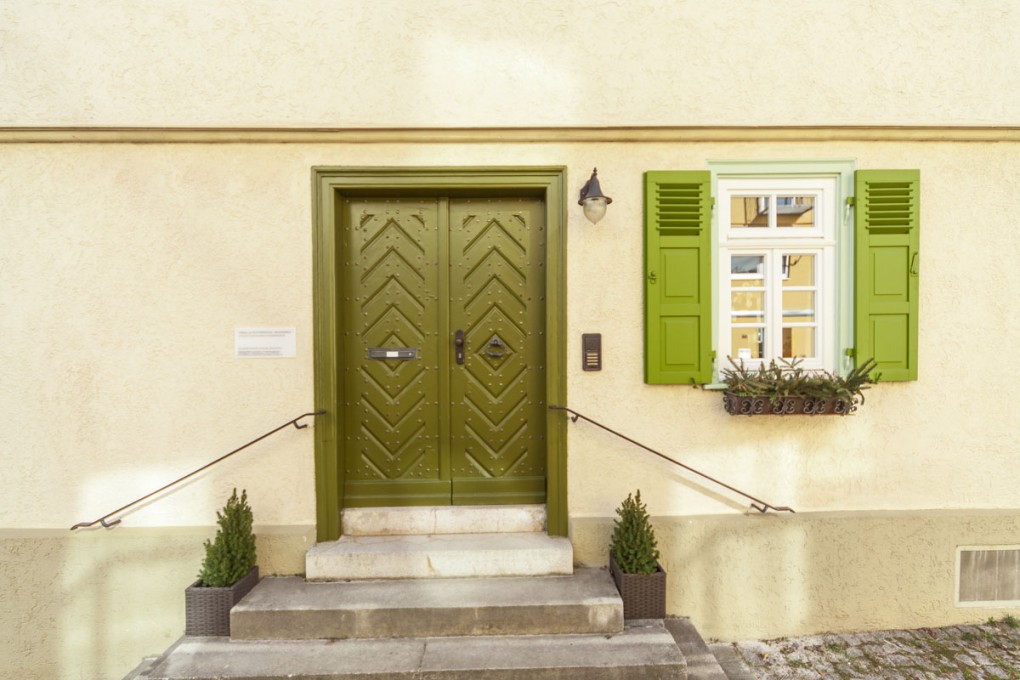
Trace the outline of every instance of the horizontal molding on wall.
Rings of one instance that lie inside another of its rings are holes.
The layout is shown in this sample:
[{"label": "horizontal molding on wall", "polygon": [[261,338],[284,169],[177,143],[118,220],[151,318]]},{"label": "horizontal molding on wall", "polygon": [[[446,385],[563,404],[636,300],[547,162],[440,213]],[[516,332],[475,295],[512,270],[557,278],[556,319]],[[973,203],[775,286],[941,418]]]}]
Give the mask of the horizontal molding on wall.
[{"label": "horizontal molding on wall", "polygon": [[297,128],[161,127],[0,127],[0,143],[198,143],[202,144],[287,143],[390,143],[413,144],[442,143],[459,144],[480,143],[582,143],[752,142],[886,141],[921,142],[1020,142],[1020,126],[704,126],[671,126],[667,127],[527,127],[479,128]]}]

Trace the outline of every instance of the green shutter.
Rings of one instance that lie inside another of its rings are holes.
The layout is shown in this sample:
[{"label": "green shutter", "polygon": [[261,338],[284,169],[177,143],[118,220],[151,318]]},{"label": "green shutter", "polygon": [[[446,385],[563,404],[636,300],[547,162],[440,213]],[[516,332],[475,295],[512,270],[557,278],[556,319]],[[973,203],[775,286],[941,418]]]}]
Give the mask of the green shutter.
[{"label": "green shutter", "polygon": [[877,363],[876,371],[884,382],[917,380],[918,352],[919,212],[919,170],[857,170],[855,180],[855,354],[858,365],[872,356]]},{"label": "green shutter", "polygon": [[651,384],[704,384],[712,381],[711,339],[711,214],[710,173],[706,171],[661,171],[645,173],[645,382]]}]

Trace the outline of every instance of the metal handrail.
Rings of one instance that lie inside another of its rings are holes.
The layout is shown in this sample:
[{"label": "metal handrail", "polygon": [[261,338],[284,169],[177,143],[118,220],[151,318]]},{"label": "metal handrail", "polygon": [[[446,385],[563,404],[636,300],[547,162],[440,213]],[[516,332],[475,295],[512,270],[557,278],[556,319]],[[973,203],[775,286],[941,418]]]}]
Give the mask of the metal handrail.
[{"label": "metal handrail", "polygon": [[571,421],[576,423],[579,418],[584,420],[606,431],[671,463],[697,475],[752,501],[750,506],[761,513],[765,513],[769,510],[780,512],[796,513],[792,508],[785,506],[777,506],[770,504],[687,465],[673,459],[658,451],[651,448],[596,421],[576,411],[566,407],[550,405],[548,409],[563,411],[571,414]]},{"label": "metal handrail", "polygon": [[321,410],[313,412],[307,412],[254,439],[226,454],[206,464],[166,485],[139,498],[91,522],[82,522],[72,526],[70,530],[89,527],[100,524],[107,529],[121,523],[121,518],[108,523],[107,519],[149,498],[162,492],[254,444],[291,425],[298,429],[308,428],[307,424],[298,425],[298,421],[306,417],[324,415],[326,411]]}]

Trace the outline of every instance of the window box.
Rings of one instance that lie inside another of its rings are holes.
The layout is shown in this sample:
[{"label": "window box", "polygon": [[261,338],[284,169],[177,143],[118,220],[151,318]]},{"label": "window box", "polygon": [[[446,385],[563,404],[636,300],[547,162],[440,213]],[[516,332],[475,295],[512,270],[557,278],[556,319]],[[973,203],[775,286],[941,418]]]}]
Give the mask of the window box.
[{"label": "window box", "polygon": [[822,398],[792,396],[775,398],[742,396],[725,390],[724,395],[724,405],[727,412],[731,415],[848,415],[857,410],[857,402],[834,397]]},{"label": "window box", "polygon": [[864,400],[863,392],[878,381],[879,375],[871,375],[876,363],[870,358],[845,376],[838,376],[826,371],[814,371],[801,368],[799,359],[772,361],[767,365],[760,364],[753,369],[730,359],[731,368],[725,369],[722,376],[727,388],[724,393],[724,407],[730,415],[847,415],[853,413]]}]

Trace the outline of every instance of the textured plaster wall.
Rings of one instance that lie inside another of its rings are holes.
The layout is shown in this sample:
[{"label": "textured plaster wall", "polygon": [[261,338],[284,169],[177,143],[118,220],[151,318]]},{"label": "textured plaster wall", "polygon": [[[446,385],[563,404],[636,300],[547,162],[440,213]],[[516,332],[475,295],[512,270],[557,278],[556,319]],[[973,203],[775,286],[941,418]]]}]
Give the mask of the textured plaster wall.
[{"label": "textured plaster wall", "polygon": [[[754,143],[735,144],[0,144],[0,363],[4,368],[0,404],[0,457],[6,489],[0,501],[0,584],[16,593],[0,611],[0,625],[15,632],[0,645],[0,667],[25,669],[18,677],[118,678],[146,654],[158,653],[182,631],[182,589],[193,578],[216,511],[234,486],[247,488],[263,536],[259,560],[270,573],[297,573],[314,533],[313,430],[286,429],[157,501],[133,511],[116,530],[71,534],[66,527],[96,517],[313,407],[311,166],[320,165],[566,165],[571,200],[595,164],[614,203],[599,226],[588,225],[573,199],[568,205],[567,382],[570,406],[774,503],[791,505],[808,516],[747,518],[740,503],[584,423],[568,425],[569,501],[576,555],[583,562],[602,563],[613,510],[628,492],[639,487],[658,524],[671,581],[670,613],[691,615],[709,636],[738,637],[981,620],[985,610],[953,609],[950,555],[957,544],[1017,543],[1018,443],[1015,434],[1016,371],[1011,368],[1020,322],[1009,310],[1020,287],[1015,216],[1020,214],[1020,151],[1016,143]],[[646,386],[642,379],[642,172],[652,169],[705,168],[706,159],[855,158],[860,168],[918,167],[922,174],[920,377],[917,383],[879,385],[857,415],[848,418],[742,419],[724,415],[719,394],[678,386]],[[253,325],[296,326],[297,358],[245,361],[233,357],[233,328]],[[584,332],[603,332],[604,371],[580,371],[580,335]],[[968,519],[975,508],[1010,508],[1014,511]],[[158,591],[150,604],[141,594],[150,586]],[[904,512],[871,517],[874,509]],[[157,586],[141,583],[152,572]]]},{"label": "textured plaster wall", "polygon": [[818,2],[806,0],[764,4],[743,0],[555,0],[432,0],[426,4],[395,0],[295,0],[165,1],[160,3],[10,0],[0,5],[0,126],[271,126],[382,127],[681,125],[1016,125],[1020,118],[1020,53],[1015,36],[1020,30],[1020,5],[1014,0],[881,0],[874,2]]},{"label": "textured plaster wall", "polygon": [[[1015,543],[1020,527],[1020,512],[1014,511],[972,511],[825,513],[762,516],[660,517],[654,521],[667,575],[667,609],[670,614],[690,616],[702,635],[728,640],[783,637],[819,633],[951,625],[978,622],[1016,609],[955,607],[956,548],[961,545],[998,545]],[[608,517],[573,520],[572,537],[576,559],[585,564],[605,564],[613,522]]]},{"label": "textured plaster wall", "polygon": [[[296,145],[1,145],[0,153],[0,316],[0,365],[5,366],[0,437],[7,491],[0,503],[0,527],[59,528],[96,517],[313,407],[310,168],[315,165],[568,165],[571,197],[597,163],[604,190],[616,199],[599,226],[587,224],[573,200],[568,207],[568,389],[570,406],[770,502],[806,511],[1016,507],[1020,476],[1013,404],[1017,389],[1012,363],[1020,322],[1008,309],[1020,288],[1020,251],[1013,216],[1020,214],[1020,157],[1016,144],[848,143],[750,143],[746,144]],[[918,167],[922,176],[920,372],[917,383],[879,385],[856,416],[846,418],[735,418],[724,414],[719,393],[643,384],[642,173],[648,169],[703,168],[707,158],[856,158],[860,168]],[[129,526],[207,526],[233,486],[247,488],[259,524],[314,524],[313,431],[289,428],[128,516]],[[568,426],[570,512],[573,517],[608,517],[627,492],[639,487],[654,515],[700,515],[741,511],[740,502],[581,421]],[[298,350],[295,359],[242,360],[232,356],[235,326],[296,326]],[[602,332],[605,370],[595,374],[580,371],[580,334]]]},{"label": "textured plaster wall", "polygon": [[[123,677],[145,657],[159,653],[184,634],[184,588],[195,580],[204,553],[201,544],[215,533],[207,528],[144,529],[120,527],[113,531],[100,530],[77,533],[49,530],[0,530],[0,582],[4,591],[4,603],[0,610],[0,673],[0,677],[21,680],[106,680]],[[260,572],[264,574],[295,574],[303,571],[302,553],[314,542],[314,527],[256,527]]]}]

